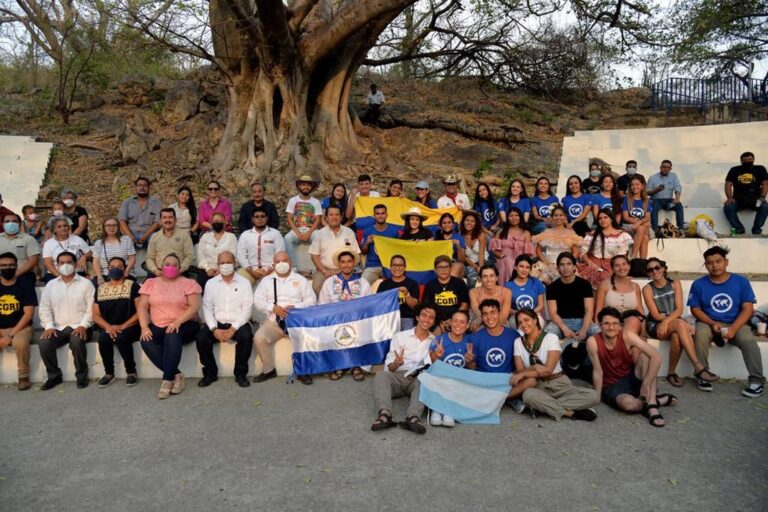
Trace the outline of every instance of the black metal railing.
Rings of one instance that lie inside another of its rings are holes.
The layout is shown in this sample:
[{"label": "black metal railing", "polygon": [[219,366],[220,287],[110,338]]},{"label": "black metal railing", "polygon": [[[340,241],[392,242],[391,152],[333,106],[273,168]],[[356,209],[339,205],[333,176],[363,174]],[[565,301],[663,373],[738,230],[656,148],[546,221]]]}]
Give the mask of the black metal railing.
[{"label": "black metal railing", "polygon": [[768,107],[768,92],[766,88],[768,81],[757,79],[739,79],[735,77],[708,79],[669,78],[656,83],[651,86],[651,110],[671,110],[676,107],[697,107],[704,112],[709,107],[715,105],[742,103],[749,103]]}]

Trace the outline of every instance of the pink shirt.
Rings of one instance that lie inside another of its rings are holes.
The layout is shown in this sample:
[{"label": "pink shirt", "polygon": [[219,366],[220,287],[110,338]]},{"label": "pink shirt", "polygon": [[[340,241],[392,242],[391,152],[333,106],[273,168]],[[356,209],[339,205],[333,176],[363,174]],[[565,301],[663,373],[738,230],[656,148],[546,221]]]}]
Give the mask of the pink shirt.
[{"label": "pink shirt", "polygon": [[198,208],[197,222],[201,224],[204,222],[211,223],[211,219],[214,213],[220,213],[224,215],[226,223],[225,229],[228,231],[232,231],[231,223],[232,215],[232,205],[226,198],[220,197],[217,202],[216,207],[212,207],[208,199],[201,202]]},{"label": "pink shirt", "polygon": [[188,296],[202,293],[202,289],[196,281],[183,277],[179,277],[172,281],[164,281],[160,278],[153,278],[146,280],[140,289],[139,294],[149,296],[149,311],[151,323],[158,327],[165,327],[184,314],[189,305]]}]

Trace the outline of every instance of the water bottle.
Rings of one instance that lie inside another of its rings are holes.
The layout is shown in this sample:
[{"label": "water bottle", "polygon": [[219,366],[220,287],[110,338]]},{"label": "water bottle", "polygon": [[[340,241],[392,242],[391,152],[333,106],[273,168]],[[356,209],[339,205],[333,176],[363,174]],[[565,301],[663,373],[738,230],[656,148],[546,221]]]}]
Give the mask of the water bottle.
[{"label": "water bottle", "polygon": [[730,232],[730,236],[733,237],[735,237],[737,232],[736,228],[731,228]]}]

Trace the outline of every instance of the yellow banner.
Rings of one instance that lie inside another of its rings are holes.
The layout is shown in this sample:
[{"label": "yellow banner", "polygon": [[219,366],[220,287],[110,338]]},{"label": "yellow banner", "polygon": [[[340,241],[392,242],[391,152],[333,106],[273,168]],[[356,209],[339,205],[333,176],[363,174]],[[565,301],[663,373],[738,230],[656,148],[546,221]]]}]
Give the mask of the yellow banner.
[{"label": "yellow banner", "polygon": [[403,256],[406,260],[406,271],[410,274],[412,272],[421,272],[434,270],[434,259],[440,255],[445,255],[452,258],[453,250],[453,244],[451,240],[435,241],[412,241],[381,237],[375,237],[375,243],[376,251],[381,260],[383,267],[388,268],[392,256],[397,255]]},{"label": "yellow banner", "polygon": [[440,209],[432,209],[425,206],[420,203],[405,198],[387,197],[357,197],[355,204],[355,213],[357,218],[372,217],[374,206],[378,204],[384,204],[387,208],[388,217],[387,224],[403,225],[403,219],[399,216],[412,208],[418,208],[421,213],[428,217],[424,222],[424,226],[438,225],[440,216],[444,213],[449,213],[453,216],[456,223],[461,222],[461,211],[456,207]]}]

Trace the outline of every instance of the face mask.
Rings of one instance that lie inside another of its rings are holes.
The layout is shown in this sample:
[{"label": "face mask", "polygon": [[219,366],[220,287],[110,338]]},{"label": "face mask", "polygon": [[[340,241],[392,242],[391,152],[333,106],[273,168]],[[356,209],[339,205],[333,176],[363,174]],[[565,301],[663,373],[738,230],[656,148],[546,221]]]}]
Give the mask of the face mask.
[{"label": "face mask", "polygon": [[741,165],[745,168],[748,169],[753,167],[753,162],[745,162]]},{"label": "face mask", "polygon": [[595,171],[590,171],[590,176],[594,177],[598,177],[601,175],[601,171],[597,170],[593,170]]},{"label": "face mask", "polygon": [[233,274],[234,272],[234,264],[226,263],[228,264],[221,264],[219,265],[219,269],[220,273],[224,276],[229,276]]},{"label": "face mask", "polygon": [[637,170],[635,167],[627,167],[626,169],[626,173],[631,176],[635,174]]},{"label": "face mask", "polygon": [[28,215],[28,220],[33,222],[37,221],[39,217],[37,213],[33,213]]},{"label": "face mask", "polygon": [[0,271],[0,275],[3,279],[10,280],[14,278],[16,273],[16,267],[11,267],[13,268],[5,268],[1,270]]},{"label": "face mask", "polygon": [[58,269],[61,275],[69,277],[75,273],[75,269],[74,265],[67,263],[59,265]]},{"label": "face mask", "polygon": [[164,267],[163,265],[162,272],[163,276],[169,279],[173,279],[179,276],[179,267],[169,265],[165,265]]},{"label": "face mask", "polygon": [[224,230],[224,223],[220,223],[216,222],[218,223],[212,223],[212,227],[214,231],[218,233]]},{"label": "face mask", "polygon": [[64,199],[63,201],[64,205],[68,208],[74,206],[75,202],[74,200],[70,199]]},{"label": "face mask", "polygon": [[290,270],[290,264],[287,262],[279,262],[275,264],[275,271],[279,274],[287,274]]},{"label": "face mask", "polygon": [[6,233],[11,234],[9,235],[14,235],[18,234],[20,229],[20,225],[18,223],[14,222],[5,222],[3,226]]},{"label": "face mask", "polygon": [[52,212],[53,216],[63,216],[64,213],[63,210],[53,210]]},{"label": "face mask", "polygon": [[124,274],[124,270],[119,268],[110,268],[108,273],[110,280],[117,281],[123,278]]}]

